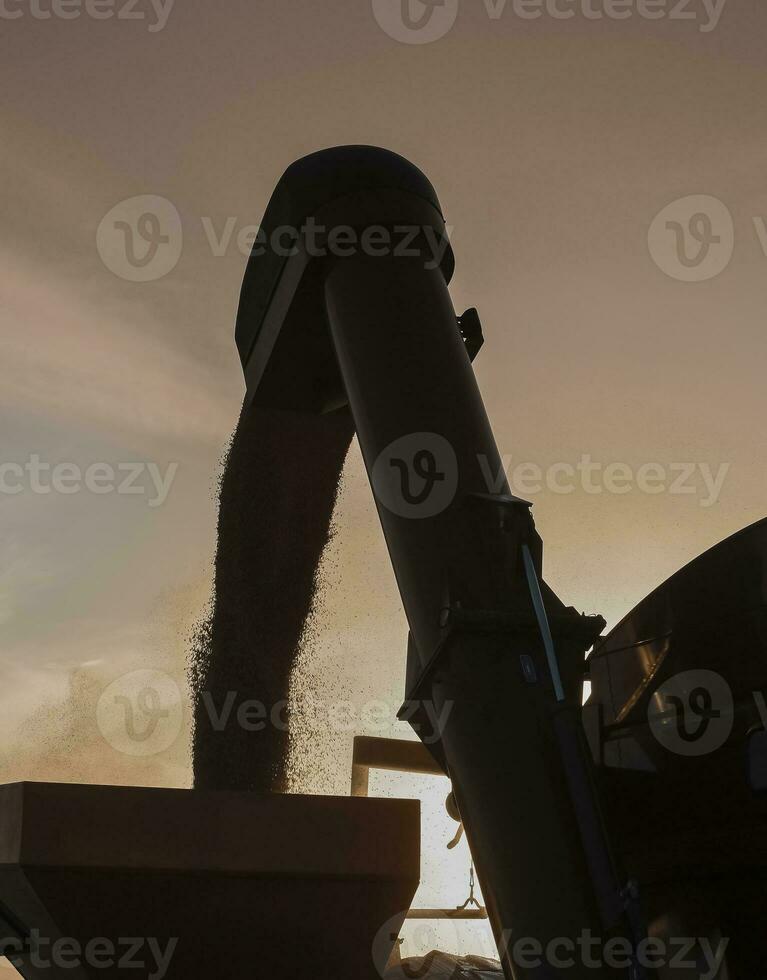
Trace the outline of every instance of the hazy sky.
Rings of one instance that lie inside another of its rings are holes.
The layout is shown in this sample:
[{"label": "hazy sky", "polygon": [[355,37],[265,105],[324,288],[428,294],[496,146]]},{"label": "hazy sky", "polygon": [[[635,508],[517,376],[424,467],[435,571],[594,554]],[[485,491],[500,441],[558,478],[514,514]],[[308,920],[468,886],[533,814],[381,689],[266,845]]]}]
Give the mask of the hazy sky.
[{"label": "hazy sky", "polygon": [[[522,4],[451,0],[428,21],[434,31],[456,16],[452,28],[431,44],[396,26],[399,2],[180,1],[162,10],[143,0],[134,8],[144,19],[94,19],[83,1],[78,19],[61,19],[52,0],[6,0],[0,11],[0,90],[2,94],[2,384],[4,489],[0,496],[0,779],[43,778],[187,784],[186,713],[177,741],[152,757],[135,757],[111,748],[98,728],[96,705],[107,684],[138,668],[160,668],[182,683],[186,636],[209,596],[218,464],[238,414],[244,387],[232,335],[244,259],[236,235],[259,220],[275,181],[292,159],[325,146],[358,141],[389,147],[416,162],[435,184],[454,234],[456,307],[479,306],[487,341],[475,368],[517,491],[533,500],[550,582],[567,602],[614,621],[679,565],[766,512],[764,394],[767,280],[767,8],[762,0],[729,0],[712,20],[712,2],[653,4],[666,15],[650,22],[637,1],[624,21],[592,14],[612,8],[609,0],[558,0],[573,19],[521,17]],[[302,671],[303,683],[328,698],[338,687],[357,708],[379,697],[395,708],[402,691],[406,627],[355,445],[350,458],[320,616]],[[119,202],[145,195],[162,198],[177,263],[162,277],[138,283],[122,277],[97,230]],[[323,734],[311,744],[332,762],[308,788],[345,793],[351,733]],[[141,469],[130,494],[70,488],[98,463],[121,477]],[[40,490],[57,464],[71,464],[69,492]],[[585,457],[608,470],[583,471]],[[413,18],[429,12],[413,0]]]}]

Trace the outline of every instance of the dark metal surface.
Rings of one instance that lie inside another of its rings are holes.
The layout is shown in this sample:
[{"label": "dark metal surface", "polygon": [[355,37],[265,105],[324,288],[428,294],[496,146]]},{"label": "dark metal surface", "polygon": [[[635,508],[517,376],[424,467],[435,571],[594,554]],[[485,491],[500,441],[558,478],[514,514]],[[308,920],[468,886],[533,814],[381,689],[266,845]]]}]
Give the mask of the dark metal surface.
[{"label": "dark metal surface", "polygon": [[[291,164],[277,183],[260,225],[266,239],[264,248],[250,258],[243,285],[236,329],[236,341],[242,362],[246,363],[260,332],[266,313],[289,257],[280,253],[288,249],[274,248],[274,234],[281,229],[285,232],[284,244],[299,240],[308,219],[316,219],[338,200],[361,194],[368,198],[394,191],[419,199],[439,213],[440,207],[435,190],[422,172],[403,157],[383,148],[359,145],[330,148],[308,155]],[[375,220],[381,221],[380,198]],[[446,266],[448,280],[453,270]]]},{"label": "dark metal surface", "polygon": [[738,532],[686,565],[639,603],[610,633],[597,643],[588,661],[592,686],[591,702],[600,704],[604,726],[628,725],[646,720],[648,705],[654,691],[672,675],[689,669],[717,671],[729,685],[735,701],[752,698],[753,692],[767,689],[767,518]]},{"label": "dark metal surface", "polygon": [[[444,277],[418,259],[354,257],[337,262],[328,276],[326,290],[330,326],[368,474],[391,443],[418,433],[436,433],[453,448],[456,491],[452,502],[439,512],[404,517],[377,499],[378,510],[416,649],[429,676],[418,686],[418,698],[433,703],[438,716],[448,717],[440,743],[469,840],[507,977],[544,977],[553,971],[550,966],[528,969],[512,960],[508,936],[534,938],[545,946],[556,937],[577,937],[587,928],[599,935],[600,918],[551,715],[556,700],[525,577],[521,545],[529,540],[540,563],[540,545],[526,507],[519,508],[504,484],[488,497],[482,461],[493,474],[503,470],[468,357],[458,331]],[[533,627],[515,632],[453,628],[441,613],[451,606],[524,615]],[[559,655],[570,677],[585,648],[575,636],[581,618],[572,612],[573,637],[560,632]],[[553,618],[568,618],[564,605],[545,589],[547,610]],[[522,655],[535,662],[538,682],[530,685],[521,668]]]},{"label": "dark metal surface", "polygon": [[[419,883],[420,810],[416,801],[343,798],[25,783],[0,787],[0,913],[23,940],[36,930],[48,943],[68,938],[83,947],[100,937],[118,946],[122,937],[152,938],[164,945],[177,938],[167,978],[239,980],[247,976],[381,980],[370,951],[393,938],[376,936],[389,919],[395,934]],[[26,978],[148,977],[152,970],[87,965],[81,970],[38,966],[28,954],[19,967]]]},{"label": "dark metal surface", "polygon": [[[345,146],[314,153],[293,163],[279,181],[262,220],[263,244],[256,243],[244,276],[237,318],[236,338],[248,389],[248,399],[269,407],[324,412],[345,404],[345,394],[327,329],[323,297],[325,262],[317,253],[327,250],[327,236],[332,229],[396,228],[407,227],[428,228],[444,246],[439,265],[448,281],[452,274],[454,262],[437,196],[428,180],[414,165],[388,150],[367,146]],[[467,321],[467,342],[476,350],[481,344],[481,330],[470,315]]]},{"label": "dark metal surface", "polygon": [[[705,936],[715,944],[726,940],[728,980],[745,980],[761,974],[764,961],[763,936],[767,920],[763,899],[767,883],[767,799],[758,784],[759,752],[765,741],[759,700],[767,690],[767,519],[730,536],[685,566],[637,605],[596,647],[589,661],[593,692],[585,710],[604,808],[615,844],[628,871],[640,881],[644,908],[653,936]],[[669,684],[681,712],[658,728]],[[716,694],[709,713],[697,711],[693,693],[707,690]],[[712,740],[695,749],[694,733]]]}]

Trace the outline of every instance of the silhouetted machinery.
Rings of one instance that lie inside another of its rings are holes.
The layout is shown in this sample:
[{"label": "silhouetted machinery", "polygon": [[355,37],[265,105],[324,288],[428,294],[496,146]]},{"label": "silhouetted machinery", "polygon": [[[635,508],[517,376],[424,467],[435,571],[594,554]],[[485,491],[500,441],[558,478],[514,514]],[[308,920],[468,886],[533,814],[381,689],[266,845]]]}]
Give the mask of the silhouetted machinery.
[{"label": "silhouetted machinery", "polygon": [[[470,364],[483,340],[476,310],[457,318],[447,288],[455,265],[436,192],[419,170],[391,152],[369,147],[340,147],[305,157],[285,171],[262,222],[262,246],[249,260],[237,321],[237,339],[251,402],[270,409],[316,413],[351,411],[410,629],[406,699],[448,719],[429,751],[450,780],[480,879],[507,978],[685,976],[754,978],[762,914],[758,897],[765,884],[765,739],[761,692],[766,680],[767,522],[758,523],[697,560],[661,587],[603,639],[604,620],[579,614],[562,603],[542,579],[542,546],[527,502],[514,496],[505,482],[489,487],[487,475],[504,472]],[[583,680],[590,677],[593,692],[582,710]],[[421,734],[426,721],[423,711],[411,720]]]},{"label": "silhouetted machinery", "polygon": [[[0,940],[24,977],[144,975],[112,961],[76,970],[40,963],[29,937],[84,944],[100,937],[143,936],[178,944],[165,976],[218,978],[254,976],[363,980],[381,975],[370,948],[384,923],[387,957],[418,884],[418,810],[413,802],[365,799],[367,766],[376,765],[445,772],[452,782],[452,806],[465,827],[506,978],[527,980],[659,977],[752,980],[761,977],[767,859],[765,657],[767,650],[767,520],[739,533],[677,573],[603,638],[604,621],[566,607],[542,578],[542,546],[527,503],[493,478],[504,472],[470,363],[483,341],[476,310],[457,318],[448,291],[454,260],[436,193],[420,171],[393,153],[369,147],[341,147],[305,157],[286,170],[269,204],[244,279],[236,333],[251,403],[272,412],[352,414],[409,626],[405,715],[430,752],[381,760],[373,743],[357,744],[353,799],[23,784],[0,790]],[[583,707],[585,677],[592,693]]]}]

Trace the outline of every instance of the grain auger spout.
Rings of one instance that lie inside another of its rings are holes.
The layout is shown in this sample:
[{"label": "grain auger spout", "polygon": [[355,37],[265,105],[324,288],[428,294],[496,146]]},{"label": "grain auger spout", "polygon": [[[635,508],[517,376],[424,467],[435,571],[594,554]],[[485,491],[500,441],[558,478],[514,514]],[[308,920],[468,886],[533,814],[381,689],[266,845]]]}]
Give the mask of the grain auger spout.
[{"label": "grain auger spout", "polygon": [[416,167],[393,153],[372,147],[350,146],[320,152],[295,162],[281,178],[267,208],[243,284],[236,333],[251,404],[293,413],[351,412],[409,626],[406,702],[434,707],[429,716],[446,719],[430,749],[449,778],[473,854],[506,975],[510,978],[632,976],[635,966],[622,970],[557,968],[549,961],[535,965],[519,954],[519,942],[529,940],[545,948],[563,937],[639,935],[630,888],[614,865],[600,815],[580,720],[584,656],[605,627],[602,618],[582,616],[559,600],[542,579],[542,545],[528,504],[509,489],[471,364],[483,338],[475,310],[457,317],[448,289],[455,262],[439,202],[431,184]]}]

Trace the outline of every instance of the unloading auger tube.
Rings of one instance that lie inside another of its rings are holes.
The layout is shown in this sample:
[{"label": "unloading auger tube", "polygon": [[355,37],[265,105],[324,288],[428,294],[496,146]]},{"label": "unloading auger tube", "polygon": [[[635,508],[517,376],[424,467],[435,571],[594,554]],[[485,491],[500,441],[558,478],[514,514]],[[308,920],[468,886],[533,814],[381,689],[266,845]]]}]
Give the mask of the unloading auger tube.
[{"label": "unloading auger tube", "polygon": [[561,940],[576,946],[581,936],[641,938],[634,890],[616,870],[601,820],[580,720],[583,656],[604,627],[602,618],[582,616],[563,604],[541,579],[542,546],[527,503],[511,495],[471,365],[483,338],[475,310],[457,319],[448,290],[454,262],[436,192],[420,170],[396,154],[373,147],[347,146],[311,154],[288,167],[269,202],[242,286],[236,333],[250,401],[274,409],[303,413],[351,411],[409,626],[407,684],[408,718],[420,735],[426,735],[426,712],[412,713],[412,704],[431,705],[430,717],[444,719],[431,750],[451,780],[507,978],[639,977],[638,967],[593,969],[567,954]]}]

